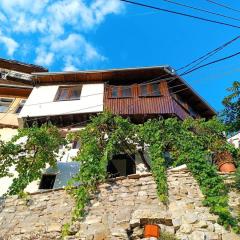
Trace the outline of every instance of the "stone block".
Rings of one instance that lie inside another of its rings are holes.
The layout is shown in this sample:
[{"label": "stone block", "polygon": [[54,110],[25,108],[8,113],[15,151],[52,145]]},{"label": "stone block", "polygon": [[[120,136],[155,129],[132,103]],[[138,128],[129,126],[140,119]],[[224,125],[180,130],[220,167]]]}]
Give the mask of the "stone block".
[{"label": "stone block", "polygon": [[185,223],[183,224],[182,224],[179,230],[181,233],[188,234],[192,232],[192,225]]},{"label": "stone block", "polygon": [[57,223],[49,223],[47,226],[47,227],[46,231],[49,232],[61,232],[62,226],[61,224]]},{"label": "stone block", "polygon": [[194,213],[188,213],[184,215],[183,218],[182,217],[184,223],[192,224],[198,221],[198,215]]},{"label": "stone block", "polygon": [[240,240],[240,236],[233,233],[226,233],[222,234],[222,240]]}]

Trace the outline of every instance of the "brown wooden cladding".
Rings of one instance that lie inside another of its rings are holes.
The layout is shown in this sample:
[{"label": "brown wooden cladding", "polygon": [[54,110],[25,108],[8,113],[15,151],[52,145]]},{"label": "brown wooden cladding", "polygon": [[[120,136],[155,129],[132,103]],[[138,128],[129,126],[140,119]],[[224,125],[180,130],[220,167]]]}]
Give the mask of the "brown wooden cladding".
[{"label": "brown wooden cladding", "polygon": [[191,115],[189,113],[179,102],[176,101],[174,97],[172,97],[173,105],[174,112],[179,118],[183,120]]},{"label": "brown wooden cladding", "polygon": [[181,119],[184,119],[190,115],[180,104],[175,101],[173,97],[169,95],[169,94],[166,82],[161,82],[160,86],[161,96],[152,96],[154,97],[148,96],[144,97],[140,96],[140,92],[139,85],[136,84],[131,87],[132,91],[132,97],[114,97],[116,98],[111,97],[112,91],[111,93],[112,86],[106,86],[105,91],[105,99],[104,105],[106,110],[110,111],[115,114],[122,115],[165,115],[163,114],[170,115],[175,115]]}]

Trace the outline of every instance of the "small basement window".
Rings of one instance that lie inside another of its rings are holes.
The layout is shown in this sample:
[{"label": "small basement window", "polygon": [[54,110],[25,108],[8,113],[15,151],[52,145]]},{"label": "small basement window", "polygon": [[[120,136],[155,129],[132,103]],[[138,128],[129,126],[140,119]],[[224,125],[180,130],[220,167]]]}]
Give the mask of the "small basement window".
[{"label": "small basement window", "polygon": [[39,189],[53,189],[54,184],[56,177],[56,175],[54,174],[43,174],[41,180],[39,187]]},{"label": "small basement window", "polygon": [[108,172],[110,177],[126,176],[131,174],[135,174],[136,172],[136,168],[134,155],[130,156],[126,154],[120,154],[113,156],[113,157],[111,161],[109,161],[107,168],[107,172]]},{"label": "small basement window", "polygon": [[55,101],[62,101],[75,100],[79,100],[80,98],[81,93],[82,89],[82,85],[78,85],[80,86],[73,86],[59,87],[58,91],[55,98]]},{"label": "small basement window", "polygon": [[0,112],[7,112],[9,108],[12,104],[14,100],[15,99],[9,98],[0,98]]}]

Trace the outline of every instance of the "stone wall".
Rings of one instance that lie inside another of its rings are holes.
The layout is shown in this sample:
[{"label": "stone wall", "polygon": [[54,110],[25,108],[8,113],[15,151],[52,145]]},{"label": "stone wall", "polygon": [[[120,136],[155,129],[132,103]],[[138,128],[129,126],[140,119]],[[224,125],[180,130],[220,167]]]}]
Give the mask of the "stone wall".
[{"label": "stone wall", "polygon": [[34,194],[25,199],[18,199],[17,196],[13,196],[6,199],[2,204],[0,208],[0,240],[15,240],[26,239],[37,240],[42,239],[46,240],[53,239],[61,239],[61,234],[60,234],[63,224],[70,221],[71,217],[71,211],[74,203],[71,197],[67,194],[65,190],[57,190],[53,191],[50,191],[43,193]]},{"label": "stone wall", "polygon": [[[96,197],[91,201],[91,205],[88,209],[88,215],[80,222],[76,223],[70,228],[72,236],[65,238],[71,240],[79,239],[84,240],[99,240],[108,239],[112,240],[131,239],[143,239],[143,228],[144,224],[153,222],[159,224],[162,231],[170,232],[180,239],[185,240],[236,240],[240,238],[236,235],[227,231],[217,223],[217,216],[212,215],[207,207],[203,207],[202,202],[203,196],[199,188],[197,183],[185,167],[168,170],[169,200],[169,204],[167,207],[160,203],[157,197],[156,190],[156,184],[150,174],[140,175],[132,175],[127,178],[119,178],[115,181],[103,184],[99,186],[99,192]],[[240,200],[240,196],[238,196],[238,203]]]},{"label": "stone wall", "polygon": [[[65,237],[66,240],[108,240],[143,239],[143,226],[147,223],[153,222],[159,224],[162,230],[175,234],[180,240],[236,240],[240,238],[236,235],[227,231],[217,223],[217,217],[211,214],[208,208],[202,206],[202,200],[203,197],[196,182],[185,167],[181,167],[168,170],[169,200],[169,205],[166,206],[159,202],[156,192],[156,185],[151,174],[133,175],[128,176],[128,178],[120,177],[99,186],[98,193],[92,199],[87,209],[88,214],[82,220],[71,225],[69,236]],[[61,226],[70,220],[73,201],[70,196],[63,190],[39,194],[32,195],[28,201],[17,199],[14,197],[10,198],[5,201],[5,206],[0,214],[0,238],[6,240],[11,239],[15,240],[20,239],[61,239]],[[240,194],[230,193],[230,203],[236,215],[240,204]]]}]

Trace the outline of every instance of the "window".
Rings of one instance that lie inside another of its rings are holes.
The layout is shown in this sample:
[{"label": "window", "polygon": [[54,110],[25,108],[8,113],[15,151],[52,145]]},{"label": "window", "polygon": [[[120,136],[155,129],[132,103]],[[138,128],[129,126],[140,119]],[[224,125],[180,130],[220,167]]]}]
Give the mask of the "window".
[{"label": "window", "polygon": [[14,99],[8,98],[0,98],[0,112],[7,112],[12,103]]},{"label": "window", "polygon": [[107,167],[107,171],[110,177],[126,176],[131,174],[135,174],[136,172],[135,158],[134,155],[130,156],[126,154],[120,154],[113,156],[113,157],[111,161],[110,160]]},{"label": "window", "polygon": [[131,97],[132,93],[131,92],[131,87],[129,86],[122,86],[122,97]]},{"label": "window", "polygon": [[56,175],[54,174],[43,174],[41,180],[39,187],[39,189],[53,189],[54,184],[56,177]]},{"label": "window", "polygon": [[112,88],[112,96],[113,98],[117,98],[118,96],[118,88],[120,87],[114,86]]},{"label": "window", "polygon": [[154,83],[150,84],[142,84],[138,85],[140,86],[140,96],[144,97],[148,96],[151,97],[156,96],[160,96],[161,94],[160,90],[160,86],[159,83]]},{"label": "window", "polygon": [[20,113],[26,101],[27,100],[21,100],[21,101],[18,106],[15,113]]},{"label": "window", "polygon": [[125,98],[132,97],[132,87],[130,86],[112,86],[111,89],[111,97],[114,98]]},{"label": "window", "polygon": [[81,99],[80,98],[82,87],[83,86],[70,86],[68,87],[59,87],[55,100],[58,101],[77,100]]},{"label": "window", "polygon": [[151,88],[152,92],[152,96],[160,96],[161,95],[160,91],[160,87],[158,83],[153,83],[155,84],[151,84],[152,90]]},{"label": "window", "polygon": [[139,95],[144,96],[148,96],[147,85],[140,85],[140,92],[141,94]]}]

